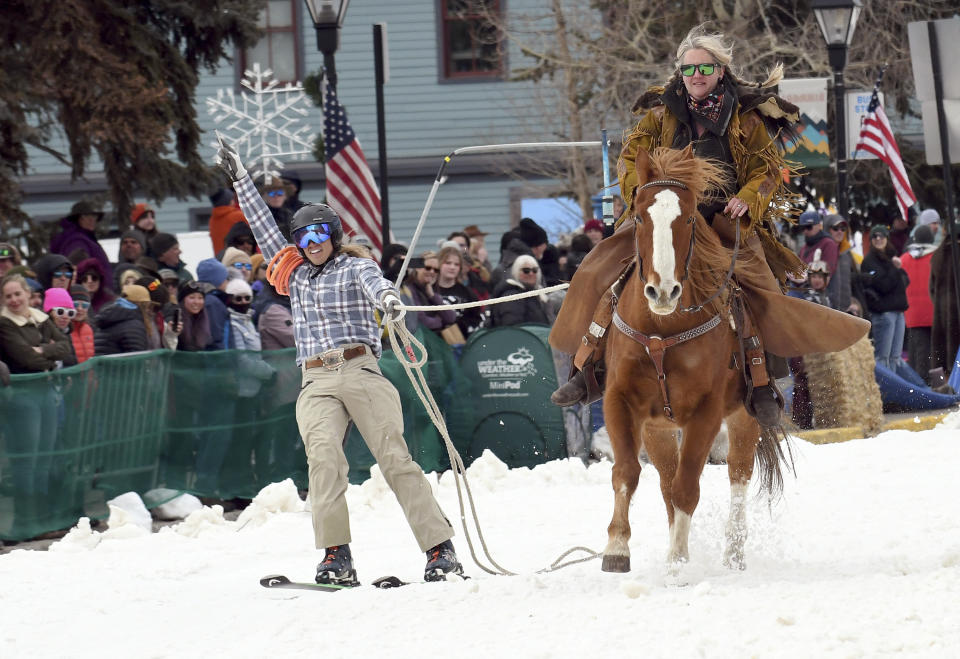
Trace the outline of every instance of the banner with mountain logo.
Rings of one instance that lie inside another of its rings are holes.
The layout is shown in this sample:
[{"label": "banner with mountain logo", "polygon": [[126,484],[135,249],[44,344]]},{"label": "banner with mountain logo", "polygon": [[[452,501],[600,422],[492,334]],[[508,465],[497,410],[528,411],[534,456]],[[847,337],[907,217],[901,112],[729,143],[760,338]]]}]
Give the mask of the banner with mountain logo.
[{"label": "banner with mountain logo", "polygon": [[786,150],[788,158],[801,164],[806,170],[830,166],[830,148],[827,132],[827,86],[828,78],[803,78],[799,79],[784,79],[779,84],[779,96],[799,107],[800,121],[797,128],[797,143],[788,145]]}]

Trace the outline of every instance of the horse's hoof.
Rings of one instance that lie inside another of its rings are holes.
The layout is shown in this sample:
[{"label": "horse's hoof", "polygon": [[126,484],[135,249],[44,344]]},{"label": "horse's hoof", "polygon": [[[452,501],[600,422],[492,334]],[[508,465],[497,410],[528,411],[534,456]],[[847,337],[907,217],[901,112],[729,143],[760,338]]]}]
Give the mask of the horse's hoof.
[{"label": "horse's hoof", "polygon": [[625,573],[630,571],[630,557],[622,555],[610,555],[604,554],[602,561],[602,571],[607,572],[612,572]]}]

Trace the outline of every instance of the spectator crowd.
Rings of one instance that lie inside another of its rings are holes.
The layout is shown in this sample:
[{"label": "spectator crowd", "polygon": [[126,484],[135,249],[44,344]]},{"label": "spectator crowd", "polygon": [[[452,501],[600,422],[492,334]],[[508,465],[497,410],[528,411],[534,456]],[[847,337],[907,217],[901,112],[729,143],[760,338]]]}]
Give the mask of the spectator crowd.
[{"label": "spectator crowd", "polygon": [[[232,191],[224,187],[211,195],[210,239],[215,256],[191,265],[183,262],[177,237],[158,228],[155,210],[146,203],[136,204],[129,217],[129,227],[121,234],[117,262],[110,262],[96,235],[104,213],[86,200],[74,204],[51,241],[49,252],[26,262],[13,242],[0,242],[0,378],[9,383],[9,374],[42,372],[82,363],[95,356],[161,349],[187,351],[280,349],[294,346],[290,302],[266,280],[266,265]],[[784,226],[780,238],[809,265],[805,279],[788,281],[788,294],[871,320],[876,363],[914,384],[943,392],[960,343],[950,246],[936,210],[928,209],[917,216],[871,227],[858,235],[846,217],[814,211],[802,213],[795,227]],[[477,329],[533,323],[551,326],[563,300],[563,290],[522,297],[515,294],[542,290],[571,279],[584,258],[604,236],[604,223],[594,218],[553,245],[543,227],[525,217],[491,246],[487,233],[475,224],[453,232],[435,248],[413,255],[399,288],[405,304],[438,308],[408,313],[403,320],[412,332],[420,326],[441,336],[456,353]],[[287,239],[290,219],[300,206],[298,177],[292,172],[259,190]],[[802,356],[790,363],[796,383],[794,421],[799,427],[809,427],[809,409],[804,409],[804,374]],[[388,244],[379,264],[386,277],[394,281],[408,252],[403,244]],[[502,303],[448,310],[445,305],[492,300],[510,298]],[[488,250],[495,246],[499,253],[494,265]]]}]

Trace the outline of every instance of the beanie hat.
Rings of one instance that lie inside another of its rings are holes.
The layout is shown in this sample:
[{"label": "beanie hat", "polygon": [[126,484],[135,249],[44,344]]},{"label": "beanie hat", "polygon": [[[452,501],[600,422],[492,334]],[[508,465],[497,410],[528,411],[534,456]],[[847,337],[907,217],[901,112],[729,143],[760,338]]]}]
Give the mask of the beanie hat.
[{"label": "beanie hat", "polygon": [[547,243],[547,236],[546,231],[533,220],[529,218],[522,218],[519,223],[518,227],[521,241],[531,248]]},{"label": "beanie hat", "polygon": [[936,223],[940,223],[941,219],[939,213],[934,209],[927,209],[921,212],[916,222],[917,226],[922,226]]},{"label": "beanie hat", "polygon": [[70,295],[65,289],[59,288],[50,288],[45,291],[43,307],[44,312],[49,312],[52,308],[59,307],[74,309],[74,304]]},{"label": "beanie hat", "polygon": [[197,266],[197,280],[207,282],[218,288],[227,278],[227,268],[219,261],[213,258],[201,260]]},{"label": "beanie hat", "polygon": [[155,212],[154,209],[145,203],[139,203],[134,206],[131,212],[130,219],[131,224],[135,224],[142,216],[148,212]]},{"label": "beanie hat", "polygon": [[141,303],[145,303],[150,302],[150,295],[147,289],[140,285],[132,284],[123,287],[122,291],[123,297],[132,302]]},{"label": "beanie hat", "polygon": [[74,301],[83,301],[90,302],[91,300],[89,293],[85,287],[81,285],[72,285],[69,290],[69,294]]},{"label": "beanie hat", "polygon": [[129,229],[121,235],[121,243],[123,239],[131,238],[137,240],[140,244],[145,252],[147,248],[147,241],[146,237],[144,233],[138,229]]},{"label": "beanie hat", "polygon": [[265,261],[264,255],[260,253],[256,253],[250,256],[252,271],[255,274],[257,271]]},{"label": "beanie hat", "polygon": [[249,284],[244,279],[231,279],[227,285],[226,292],[229,295],[247,295],[252,297],[253,293]]},{"label": "beanie hat", "polygon": [[146,275],[136,280],[135,285],[145,288],[148,292],[151,301],[161,306],[170,301],[170,296],[167,288],[163,285],[161,281],[151,275]]},{"label": "beanie hat", "polygon": [[179,243],[178,240],[174,235],[167,233],[157,233],[150,241],[150,248],[153,254],[157,256],[160,256]]},{"label": "beanie hat", "polygon": [[583,231],[585,232],[593,230],[604,232],[604,226],[602,221],[598,219],[592,219],[587,222],[584,225]]},{"label": "beanie hat", "polygon": [[226,188],[219,188],[218,190],[209,196],[212,206],[228,206],[232,205],[233,199],[233,192]]},{"label": "beanie hat", "polygon": [[20,259],[19,253],[12,244],[4,242],[0,242],[0,259],[9,259],[13,260],[14,264],[20,264]]},{"label": "beanie hat", "polygon": [[27,283],[32,292],[41,292],[44,290],[42,284],[34,278],[28,277],[24,277]]},{"label": "beanie hat", "polygon": [[919,244],[924,244],[926,245],[933,244],[935,239],[933,231],[929,225],[919,225],[914,233],[914,243]]},{"label": "beanie hat", "polygon": [[885,225],[877,225],[872,227],[870,231],[870,236],[878,235],[882,235],[889,238],[890,233],[889,228]]},{"label": "beanie hat", "polygon": [[227,247],[221,260],[221,262],[225,267],[229,269],[236,263],[248,263],[252,265],[251,257],[245,252],[235,247]]},{"label": "beanie hat", "polygon": [[198,281],[188,281],[183,283],[179,286],[177,296],[178,302],[182,302],[185,297],[193,293],[200,293],[205,295],[204,284]]}]

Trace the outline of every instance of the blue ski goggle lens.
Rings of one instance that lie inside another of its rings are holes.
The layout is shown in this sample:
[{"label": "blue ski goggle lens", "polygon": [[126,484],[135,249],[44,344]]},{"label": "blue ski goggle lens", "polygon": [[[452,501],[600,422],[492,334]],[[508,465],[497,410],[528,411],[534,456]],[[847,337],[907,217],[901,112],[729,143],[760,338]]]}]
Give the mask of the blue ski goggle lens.
[{"label": "blue ski goggle lens", "polygon": [[311,243],[323,243],[330,239],[331,235],[330,226],[326,223],[315,224],[302,227],[294,231],[292,235],[294,241],[297,246],[301,248],[305,248]]}]

